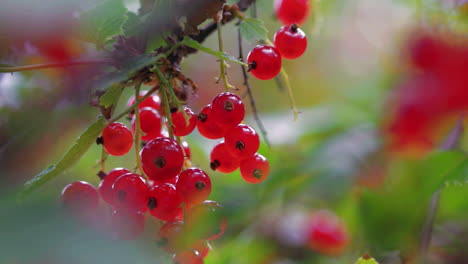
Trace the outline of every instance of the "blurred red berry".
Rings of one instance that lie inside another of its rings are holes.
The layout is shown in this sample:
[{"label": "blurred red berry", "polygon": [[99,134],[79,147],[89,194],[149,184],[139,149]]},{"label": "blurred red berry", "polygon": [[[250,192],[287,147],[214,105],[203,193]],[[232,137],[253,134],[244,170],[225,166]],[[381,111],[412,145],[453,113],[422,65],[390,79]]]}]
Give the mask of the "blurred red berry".
[{"label": "blurred red berry", "polygon": [[322,210],[314,213],[310,218],[307,224],[308,246],[313,250],[326,255],[339,255],[343,253],[349,242],[349,236],[346,228],[332,212]]},{"label": "blurred red berry", "polygon": [[297,24],[303,24],[307,18],[310,10],[309,0],[274,0],[274,7],[277,17],[283,25],[287,25],[296,23]]},{"label": "blurred red berry", "polygon": [[130,173],[131,173],[128,169],[122,168],[115,168],[107,173],[104,178],[105,179],[102,179],[99,185],[99,192],[103,200],[112,205],[114,201],[113,202],[114,197],[113,195],[112,186],[117,178],[125,174]]}]

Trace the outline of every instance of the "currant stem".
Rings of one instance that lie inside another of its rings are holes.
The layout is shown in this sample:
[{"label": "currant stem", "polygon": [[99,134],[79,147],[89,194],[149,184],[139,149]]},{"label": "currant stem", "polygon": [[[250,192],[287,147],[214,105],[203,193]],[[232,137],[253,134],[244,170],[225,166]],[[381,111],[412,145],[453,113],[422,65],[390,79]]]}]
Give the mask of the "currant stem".
[{"label": "currant stem", "polygon": [[179,110],[181,110],[185,120],[186,125],[190,124],[189,123],[189,120],[190,118],[184,110],[182,106],[183,105],[182,103],[175,94],[174,90],[174,86],[172,84],[172,78],[171,75],[168,82],[169,88],[169,96],[171,103],[175,104]]},{"label": "currant stem", "polygon": [[[147,178],[142,167],[142,165],[139,153],[140,153],[140,146],[141,130],[140,123],[139,110],[139,106],[135,104],[134,108],[135,122],[135,137],[134,141],[135,147],[135,152],[137,167],[140,172],[140,174]],[[135,90],[135,98],[139,98],[140,90],[141,86],[141,82],[140,82],[136,85]]]},{"label": "currant stem", "polygon": [[129,113],[144,100],[150,96],[156,91],[155,89],[151,89],[141,98],[137,100],[136,100],[134,105],[128,108],[121,113],[115,117],[107,121],[108,124],[112,123],[117,121]]},{"label": "currant stem", "polygon": [[107,159],[108,155],[108,154],[105,150],[103,146],[102,148],[101,154],[101,158],[99,162],[99,163],[101,166],[101,170],[102,172],[106,172],[106,168],[105,163]]},{"label": "currant stem", "polygon": [[109,60],[85,60],[81,61],[74,61],[55,63],[49,63],[39,64],[20,66],[4,67],[0,67],[0,73],[8,73],[25,71],[41,69],[54,68],[59,68],[73,66],[87,65],[96,64],[109,64],[113,63]]},{"label": "currant stem", "polygon": [[164,76],[160,69],[156,66],[154,69],[157,75],[160,84],[162,84],[161,94],[165,109],[165,113],[168,125],[168,128],[169,138],[174,139],[173,132],[173,126],[171,114],[170,109],[168,94],[168,90],[170,86],[170,85],[167,80]]},{"label": "currant stem", "polygon": [[296,105],[295,99],[293,94],[291,84],[290,86],[289,78],[286,72],[282,66],[280,73],[283,79],[288,92],[288,95],[292,110],[293,110],[294,120],[295,121],[297,120],[298,116],[298,111]]},{"label": "currant stem", "polygon": [[[225,67],[226,67],[225,61],[222,59],[220,59],[220,77],[223,82],[224,88],[225,88],[225,92],[228,92],[230,88],[234,88],[228,82],[226,74],[227,74],[226,71]],[[221,23],[219,22],[217,27],[218,39],[219,51],[223,53],[224,53],[223,48],[222,32],[221,27]]]}]

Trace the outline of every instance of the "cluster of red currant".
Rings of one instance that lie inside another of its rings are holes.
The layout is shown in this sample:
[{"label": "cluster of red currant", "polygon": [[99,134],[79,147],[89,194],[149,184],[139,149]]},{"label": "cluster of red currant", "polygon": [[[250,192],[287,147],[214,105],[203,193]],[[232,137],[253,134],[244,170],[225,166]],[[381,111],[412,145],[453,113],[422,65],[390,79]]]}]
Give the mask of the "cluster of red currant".
[{"label": "cluster of red currant", "polygon": [[299,28],[298,24],[302,24],[308,16],[309,10],[309,5],[308,0],[275,0],[274,3],[277,17],[284,26],[275,33],[273,42],[274,46],[262,44],[257,46],[248,53],[247,61],[249,65],[249,71],[257,78],[263,80],[268,80],[273,78],[280,73],[282,65],[282,58],[289,59],[295,59],[301,56],[305,51],[307,47],[307,38],[304,32]]},{"label": "cluster of red currant", "polygon": [[[133,132],[122,123],[115,122],[106,126],[97,141],[109,155],[119,156],[128,153],[133,144],[133,135],[137,132],[136,124],[140,123],[141,138],[145,143],[139,154],[143,175],[138,175],[124,168],[116,168],[106,173],[100,172],[101,181],[98,190],[87,182],[75,182],[66,186],[62,193],[62,199],[67,206],[81,213],[85,210],[97,208],[99,204],[99,195],[113,210],[110,222],[111,230],[118,238],[129,240],[138,238],[144,230],[145,220],[144,213],[148,212],[157,219],[165,221],[158,233],[158,245],[174,255],[174,263],[202,263],[209,249],[208,241],[213,240],[223,234],[226,226],[226,220],[220,212],[221,206],[216,202],[207,200],[211,192],[211,179],[202,169],[191,167],[189,146],[185,141],[172,139],[162,128],[163,119],[160,113],[160,98],[156,95],[150,95],[138,105],[138,120],[135,113],[130,113],[128,117],[131,121]],[[245,110],[242,100],[234,94],[226,92],[219,95],[197,115],[190,109],[185,107],[171,109],[167,124],[168,129],[178,138],[188,135],[197,127],[200,134],[209,139],[225,138],[212,149],[210,168],[225,173],[233,172],[239,167],[242,177],[249,183],[260,183],[269,175],[269,164],[266,158],[257,153],[260,143],[259,136],[252,127],[241,123],[244,118]],[[134,108],[135,98],[131,97],[127,105]],[[145,91],[140,94],[140,98],[149,92]]]}]

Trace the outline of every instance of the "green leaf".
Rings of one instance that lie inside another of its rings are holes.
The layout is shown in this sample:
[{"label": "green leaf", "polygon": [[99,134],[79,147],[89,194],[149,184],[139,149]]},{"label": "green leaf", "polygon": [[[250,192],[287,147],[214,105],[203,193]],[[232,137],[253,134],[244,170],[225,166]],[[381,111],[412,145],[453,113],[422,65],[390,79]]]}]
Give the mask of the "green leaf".
[{"label": "green leaf", "polygon": [[354,264],[379,264],[375,259],[371,257],[366,254],[367,255],[365,255],[358,259],[358,261]]},{"label": "green leaf", "polygon": [[72,146],[68,150],[65,154],[57,163],[50,166],[30,180],[25,183],[23,190],[19,193],[17,197],[20,202],[22,200],[32,192],[50,180],[60,175],[67,169],[74,165],[87,151],[101,133],[106,124],[104,118],[102,117],[92,124],[80,135]]},{"label": "green leaf", "polygon": [[116,105],[117,101],[118,101],[123,90],[123,88],[121,85],[117,84],[113,84],[101,97],[100,100],[100,105],[106,108],[107,108],[113,105]]},{"label": "green leaf", "polygon": [[127,19],[127,11],[122,0],[107,0],[94,8],[81,14],[80,18],[81,34],[80,33],[82,39],[89,42],[95,43],[98,48],[102,47],[113,37],[123,33],[123,25]]},{"label": "green leaf", "polygon": [[123,34],[128,37],[129,36],[135,35],[139,33],[143,27],[140,18],[135,13],[128,11],[126,14],[127,18],[125,22],[122,26]]},{"label": "green leaf", "polygon": [[244,66],[248,66],[249,65],[232,56],[225,53],[208,48],[203,46],[199,43],[191,38],[186,36],[182,41],[180,44],[185,45],[190,47],[210,54],[226,61],[230,61]]},{"label": "green leaf", "polygon": [[267,34],[268,30],[264,27],[264,22],[260,20],[252,18],[247,18],[240,23],[239,29],[242,36],[247,42],[252,43],[253,43],[260,40],[266,40],[267,38]]}]

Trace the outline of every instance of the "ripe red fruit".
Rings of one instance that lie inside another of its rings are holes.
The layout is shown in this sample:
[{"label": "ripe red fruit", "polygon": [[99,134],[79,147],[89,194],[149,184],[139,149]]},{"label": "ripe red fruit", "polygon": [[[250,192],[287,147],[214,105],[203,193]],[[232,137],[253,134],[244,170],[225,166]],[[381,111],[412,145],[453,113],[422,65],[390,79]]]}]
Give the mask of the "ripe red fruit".
[{"label": "ripe red fruit", "polygon": [[164,224],[158,231],[156,244],[161,248],[167,251],[172,253],[180,251],[184,248],[184,222],[180,221],[169,221]]},{"label": "ripe red fruit", "polygon": [[191,160],[191,150],[189,145],[186,141],[182,141],[182,143],[181,143],[184,153],[186,159]]},{"label": "ripe red fruit", "polygon": [[276,48],[282,57],[288,59],[295,59],[301,56],[305,51],[307,47],[307,38],[304,32],[299,28],[298,28],[297,24],[293,24],[289,26],[283,26],[275,33],[274,38],[274,44]]},{"label": "ripe red fruit", "polygon": [[[144,107],[149,107],[155,110],[158,110],[160,107],[160,97],[154,94],[148,97],[139,104],[139,109],[146,108]],[[131,107],[135,102],[135,97],[134,95],[130,97],[127,103],[127,108]],[[140,91],[140,95],[139,98],[141,98],[149,91]]]},{"label": "ripe red fruit", "polygon": [[99,187],[99,192],[103,200],[112,205],[113,203],[114,196],[113,195],[112,186],[117,178],[125,174],[130,173],[131,173],[128,169],[122,168],[115,168],[107,173],[103,180],[100,182]]},{"label": "ripe red fruit", "polygon": [[184,161],[184,157],[182,149],[178,143],[171,139],[163,137],[159,137],[147,143],[143,148],[140,154],[143,170],[153,181],[164,182],[176,176],[181,171]]},{"label": "ripe red fruit", "polygon": [[[145,141],[149,141],[161,135],[161,117],[159,113],[155,110],[146,106],[145,108],[140,109],[139,114],[141,131],[143,132],[141,139]],[[131,122],[133,131],[137,130],[136,129],[136,118],[134,115]]]},{"label": "ripe red fruit", "polygon": [[240,169],[241,175],[244,179],[246,181],[253,184],[263,182],[269,174],[270,169],[268,160],[265,157],[258,153],[253,156],[245,159],[241,161],[240,165]]},{"label": "ripe red fruit", "polygon": [[75,210],[79,210],[77,211],[92,209],[96,208],[99,202],[99,196],[97,191],[94,186],[89,183],[82,181],[79,181],[66,185],[61,194],[61,198],[66,207]]},{"label": "ripe red fruit", "polygon": [[178,209],[182,202],[182,197],[177,191],[174,185],[169,183],[165,183],[154,186],[150,189],[147,202],[147,206],[151,214],[155,217],[162,220],[167,221],[173,220],[177,215]]},{"label": "ripe red fruit", "polygon": [[310,6],[309,4],[309,0],[274,0],[274,6],[275,12],[277,17],[283,25],[287,25],[296,23],[297,24],[303,24],[307,18],[309,13]]},{"label": "ripe red fruit", "polygon": [[186,107],[183,107],[183,111],[187,114],[188,118],[187,122],[182,111],[180,110],[175,111],[177,112],[171,113],[171,115],[173,126],[173,132],[175,136],[185,136],[189,134],[195,129],[197,122],[197,117],[191,109]]},{"label": "ripe red fruit", "polygon": [[143,233],[145,224],[145,218],[143,213],[137,211],[127,210],[119,210],[114,211],[111,218],[111,225],[112,231],[116,238],[124,240],[135,240]]},{"label": "ripe red fruit", "polygon": [[112,186],[114,206],[120,209],[123,209],[135,211],[146,211],[146,205],[148,198],[148,188],[146,180],[142,176],[135,174],[129,173],[118,177]]},{"label": "ripe red fruit", "polygon": [[174,255],[173,258],[173,263],[176,264],[202,264],[204,263],[203,259],[197,250],[189,250]]},{"label": "ripe red fruit", "polygon": [[198,120],[197,127],[200,134],[205,137],[209,139],[217,139],[223,137],[225,133],[225,129],[218,125],[211,116],[211,104],[209,104],[202,109],[198,116]]},{"label": "ripe red fruit", "polygon": [[216,170],[223,173],[229,173],[235,171],[238,167],[239,169],[239,159],[233,156],[228,150],[224,141],[222,141],[215,145],[210,154],[210,166],[212,170]]},{"label": "ripe red fruit", "polygon": [[132,133],[125,125],[121,123],[116,122],[106,126],[102,132],[102,136],[103,146],[110,155],[119,156],[126,154],[131,148],[133,143],[133,138]]},{"label": "ripe red fruit", "polygon": [[245,113],[245,108],[243,103],[241,99],[236,95],[232,93],[226,92],[220,94],[214,98],[211,104],[211,109],[210,116],[221,128],[227,129],[233,127],[237,125],[244,119]]},{"label": "ripe red fruit", "polygon": [[183,199],[186,204],[197,204],[202,202],[207,199],[211,191],[211,181],[209,177],[203,170],[196,168],[190,168],[181,172],[176,186],[177,191],[182,195]]},{"label": "ripe red fruit", "polygon": [[255,130],[249,126],[244,124],[240,124],[234,128],[229,131],[225,136],[225,140],[226,148],[234,157],[241,159],[248,158],[254,155],[257,151],[259,147],[260,143],[259,137]]},{"label": "ripe red fruit", "polygon": [[268,80],[273,78],[279,74],[281,70],[282,64],[281,57],[277,49],[271,46],[265,45],[259,45],[251,50],[247,57],[247,61],[249,65],[249,70],[252,75],[261,80]]},{"label": "ripe red fruit", "polygon": [[227,224],[227,220],[225,216],[222,211],[222,206],[218,203],[214,201],[208,200],[200,204],[193,206],[189,212],[187,222],[188,229],[189,235],[198,240],[213,240],[219,238],[225,231]]},{"label": "ripe red fruit", "polygon": [[308,245],[311,249],[323,254],[330,255],[340,255],[345,249],[349,242],[349,236],[345,226],[339,220],[335,215],[328,211],[318,211],[312,215],[307,225]]}]

